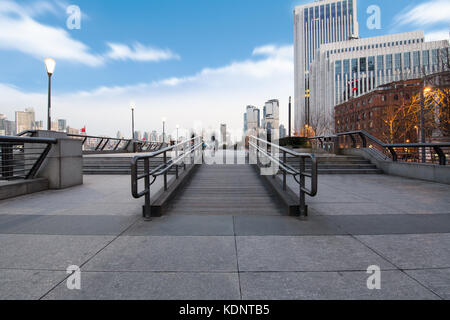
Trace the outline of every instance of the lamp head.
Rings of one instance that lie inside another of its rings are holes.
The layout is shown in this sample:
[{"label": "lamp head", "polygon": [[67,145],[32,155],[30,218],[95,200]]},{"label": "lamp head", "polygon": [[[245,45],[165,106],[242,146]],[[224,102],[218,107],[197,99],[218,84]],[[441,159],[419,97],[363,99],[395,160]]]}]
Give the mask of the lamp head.
[{"label": "lamp head", "polygon": [[54,72],[56,64],[55,60],[51,58],[47,58],[44,60],[47,72],[50,75],[52,75]]},{"label": "lamp head", "polygon": [[166,118],[164,116],[162,119],[163,124],[164,123],[166,123]]}]

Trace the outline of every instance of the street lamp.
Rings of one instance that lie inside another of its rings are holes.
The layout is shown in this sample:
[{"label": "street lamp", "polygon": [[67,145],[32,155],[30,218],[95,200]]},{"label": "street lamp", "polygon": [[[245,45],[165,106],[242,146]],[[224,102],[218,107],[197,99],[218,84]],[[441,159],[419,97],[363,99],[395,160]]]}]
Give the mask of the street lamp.
[{"label": "street lamp", "polygon": [[[425,135],[424,120],[424,106],[425,94],[430,92],[432,90],[430,87],[426,86],[426,80],[424,80],[423,85],[423,87],[421,91],[420,108],[420,141],[422,144],[426,143]],[[422,163],[426,163],[426,151],[425,147],[422,147]]]},{"label": "street lamp", "polygon": [[163,119],[162,117],[163,127],[163,143],[165,143],[166,139],[165,133],[165,129],[166,121],[167,121],[165,117]]},{"label": "street lamp", "polygon": [[51,78],[54,72],[56,64],[55,60],[51,58],[47,58],[44,60],[49,80],[48,89],[48,127],[47,125],[48,131],[51,131]]},{"label": "street lamp", "polygon": [[132,115],[132,140],[135,140],[135,127],[134,112],[135,109],[133,103],[131,107]]}]

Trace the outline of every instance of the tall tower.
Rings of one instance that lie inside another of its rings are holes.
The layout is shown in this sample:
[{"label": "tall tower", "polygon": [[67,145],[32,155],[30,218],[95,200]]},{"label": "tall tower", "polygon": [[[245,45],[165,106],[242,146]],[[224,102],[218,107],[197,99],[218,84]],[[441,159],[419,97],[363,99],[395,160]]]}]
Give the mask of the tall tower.
[{"label": "tall tower", "polygon": [[295,115],[295,129],[298,130],[303,128],[305,124],[309,124],[310,109],[315,107],[309,104],[309,69],[312,62],[316,57],[316,51],[321,44],[345,41],[353,37],[358,37],[359,33],[357,18],[357,0],[317,0],[314,2],[296,7],[294,11],[294,53],[295,75],[295,101],[294,105]]}]

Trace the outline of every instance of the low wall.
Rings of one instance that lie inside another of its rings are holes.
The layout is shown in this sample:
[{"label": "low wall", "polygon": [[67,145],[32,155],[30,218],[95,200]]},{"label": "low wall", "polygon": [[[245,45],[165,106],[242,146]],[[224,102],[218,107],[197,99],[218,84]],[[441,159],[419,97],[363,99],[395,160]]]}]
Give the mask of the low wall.
[{"label": "low wall", "polygon": [[367,149],[346,149],[341,152],[348,155],[354,155],[361,156],[370,161],[374,164],[386,174],[435,182],[447,184],[450,184],[450,165],[444,166],[439,165],[418,163],[402,162],[396,162],[389,160],[383,160],[376,157]]}]

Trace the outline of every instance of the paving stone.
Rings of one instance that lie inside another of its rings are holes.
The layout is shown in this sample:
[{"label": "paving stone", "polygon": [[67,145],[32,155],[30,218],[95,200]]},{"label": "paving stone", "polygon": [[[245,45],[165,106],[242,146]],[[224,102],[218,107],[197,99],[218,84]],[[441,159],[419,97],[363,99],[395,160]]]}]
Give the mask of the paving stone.
[{"label": "paving stone", "polygon": [[370,249],[351,237],[345,236],[308,236],[292,237],[270,236],[256,236],[252,237],[237,237],[237,242],[239,265],[240,271],[346,271],[367,270],[368,266],[375,265],[379,266],[383,269],[395,269],[391,264],[371,251]]},{"label": "paving stone", "polygon": [[160,218],[155,218],[150,221],[140,221],[125,233],[125,235],[132,236],[213,236],[234,236],[233,225],[233,217],[229,216],[164,216]]},{"label": "paving stone", "polygon": [[124,236],[115,241],[86,265],[85,269],[89,271],[150,271],[173,272],[179,271],[200,272],[237,272],[237,266],[234,237],[158,237],[154,236],[148,237],[136,237]]},{"label": "paving stone", "polygon": [[59,271],[46,271],[24,270],[10,270],[0,269],[0,300],[35,300],[39,299],[55,286],[66,277],[66,273]]},{"label": "paving stone", "polygon": [[284,272],[242,273],[240,276],[242,294],[244,300],[381,300],[407,300],[411,299],[424,300],[432,300],[439,299],[437,296],[400,271],[390,270],[392,271],[382,271],[381,276],[381,290],[369,290],[367,287],[367,280],[370,275],[364,272],[304,272],[296,273]]},{"label": "paving stone", "polygon": [[240,296],[238,276],[237,273],[147,273],[135,272],[131,273],[105,272],[100,273],[94,272],[82,272],[81,277],[81,290],[68,290],[64,283],[59,286],[46,297],[47,300],[239,300]]},{"label": "paving stone", "polygon": [[430,289],[437,294],[443,299],[450,300],[450,267],[445,269],[434,269],[412,270],[406,270],[405,272],[425,286]]},{"label": "paving stone", "polygon": [[405,269],[436,268],[450,268],[450,233],[445,234],[430,234],[396,235],[357,236],[361,241],[400,268]]},{"label": "paving stone", "polygon": [[80,266],[115,238],[108,236],[60,236],[38,235],[0,235],[0,268],[35,269],[60,270],[65,271],[69,265],[74,265]]},{"label": "paving stone", "polygon": [[131,225],[136,221],[136,217],[106,216],[101,216],[97,215],[91,216],[43,216],[29,215],[25,216],[21,215],[0,215],[0,234],[21,234],[64,235],[118,235]]}]

